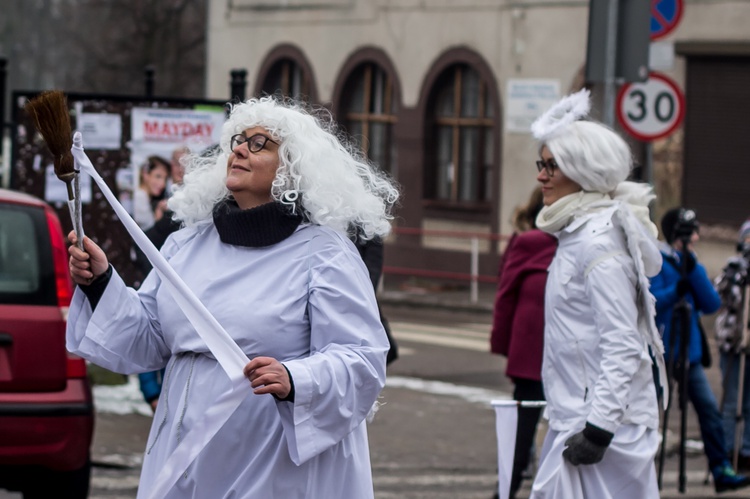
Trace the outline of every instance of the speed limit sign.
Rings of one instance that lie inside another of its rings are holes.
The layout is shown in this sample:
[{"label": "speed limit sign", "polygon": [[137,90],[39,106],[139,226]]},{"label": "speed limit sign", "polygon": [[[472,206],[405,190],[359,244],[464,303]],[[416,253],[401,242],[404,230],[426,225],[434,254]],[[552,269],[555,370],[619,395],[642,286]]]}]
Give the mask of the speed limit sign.
[{"label": "speed limit sign", "polygon": [[636,138],[643,141],[652,141],[669,135],[680,125],[684,117],[685,103],[684,96],[674,81],[664,75],[652,72],[646,82],[625,84],[620,90],[617,100],[617,118],[625,130]]}]

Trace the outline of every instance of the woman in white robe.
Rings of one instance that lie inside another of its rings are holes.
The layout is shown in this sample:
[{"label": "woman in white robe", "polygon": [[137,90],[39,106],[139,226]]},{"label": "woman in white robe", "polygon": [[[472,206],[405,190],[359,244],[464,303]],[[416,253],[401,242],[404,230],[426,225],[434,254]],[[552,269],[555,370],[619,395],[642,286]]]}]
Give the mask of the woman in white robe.
[{"label": "woman in white robe", "polygon": [[663,347],[654,322],[654,302],[648,290],[648,277],[660,271],[661,259],[656,243],[656,228],[648,217],[648,204],[653,197],[649,186],[625,181],[631,171],[631,156],[627,144],[615,133],[600,123],[580,121],[589,111],[589,92],[584,90],[561,101],[536,121],[531,129],[541,145],[537,180],[541,183],[545,205],[537,219],[537,226],[558,238],[558,249],[549,270],[545,294],[545,340],[542,373],[549,425],[531,495],[534,499],[651,499],[659,496],[653,459],[658,447],[658,404],[652,357],[663,367]]},{"label": "woman in white robe", "polygon": [[[71,245],[71,275],[78,286],[70,311],[67,335],[67,349],[103,367],[126,374],[167,368],[146,451],[138,497],[150,497],[155,484],[171,473],[177,477],[166,498],[373,498],[366,420],[385,382],[385,361],[388,345],[367,271],[345,231],[351,226],[366,237],[384,236],[389,232],[390,209],[399,194],[393,183],[340,143],[332,126],[296,105],[262,97],[235,105],[223,128],[219,156],[192,158],[182,185],[168,203],[185,227],[171,235],[161,250],[166,259],[246,355],[247,395],[232,414],[221,414],[221,398],[233,390],[230,380],[154,271],[137,291],[127,288],[95,242],[84,238],[85,253]],[[169,459],[183,445],[199,446],[196,458],[177,470]]]}]

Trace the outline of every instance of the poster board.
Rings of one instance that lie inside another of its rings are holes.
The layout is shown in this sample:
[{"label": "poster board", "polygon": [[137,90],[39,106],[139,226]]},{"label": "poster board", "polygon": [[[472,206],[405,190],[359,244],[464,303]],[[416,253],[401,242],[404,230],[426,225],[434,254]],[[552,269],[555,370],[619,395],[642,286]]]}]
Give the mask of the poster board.
[{"label": "poster board", "polygon": [[[96,169],[124,206],[137,185],[141,163],[149,154],[159,154],[169,159],[171,153],[178,145],[186,145],[195,153],[218,142],[227,102],[153,97],[67,93],[73,130],[81,130],[84,136],[84,147]],[[17,91],[12,94],[12,110],[13,132],[11,154],[11,189],[27,193],[46,200],[56,210],[66,234],[73,228],[65,201],[66,197],[64,184],[54,174],[52,157],[24,107],[27,100],[37,95],[37,91]],[[104,249],[112,263],[128,285],[139,285],[145,276],[135,263],[131,239],[96,186],[85,174],[82,179],[83,222],[85,233]]]}]

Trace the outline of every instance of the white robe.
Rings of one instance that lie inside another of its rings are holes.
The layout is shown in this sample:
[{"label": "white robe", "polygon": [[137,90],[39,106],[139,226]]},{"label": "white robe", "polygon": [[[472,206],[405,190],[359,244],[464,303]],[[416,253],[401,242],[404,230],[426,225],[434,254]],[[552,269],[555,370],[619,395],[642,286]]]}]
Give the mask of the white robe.
[{"label": "white robe", "polygon": [[[373,490],[365,418],[385,383],[385,358],[388,346],[367,272],[353,244],[341,234],[315,225],[301,226],[292,236],[268,248],[249,248],[223,244],[213,224],[178,231],[169,238],[161,251],[173,267],[250,359],[267,355],[281,360],[291,373],[295,388],[295,402],[279,402],[270,395],[254,395],[248,382],[248,396],[203,450],[166,498],[373,498]],[[200,431],[206,424],[205,414],[220,395],[232,389],[229,380],[155,273],[150,274],[138,292],[126,287],[115,272],[93,314],[84,293],[77,289],[70,310],[67,335],[67,349],[106,368],[126,374],[166,368],[164,385],[148,440],[139,490],[139,498],[151,485],[180,440],[191,431]]]},{"label": "white robe", "polygon": [[584,465],[574,466],[562,457],[565,441],[578,431],[574,430],[560,432],[550,429],[546,435],[540,458],[540,465],[535,477],[530,498],[536,499],[657,499],[659,495],[654,459],[659,440],[658,430],[652,429],[645,426],[628,424],[620,426],[617,430],[601,461],[594,465]]}]

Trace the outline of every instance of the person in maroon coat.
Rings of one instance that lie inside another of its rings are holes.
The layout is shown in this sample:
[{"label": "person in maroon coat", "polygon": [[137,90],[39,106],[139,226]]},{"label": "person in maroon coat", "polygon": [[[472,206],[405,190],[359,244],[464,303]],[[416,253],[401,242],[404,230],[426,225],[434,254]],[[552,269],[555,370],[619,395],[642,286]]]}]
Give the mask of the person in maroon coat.
[{"label": "person in maroon coat", "polygon": [[[548,268],[555,253],[557,242],[554,237],[536,228],[535,221],[537,215],[543,206],[541,189],[537,188],[533,192],[526,206],[517,210],[514,219],[515,232],[508,244],[499,266],[499,279],[493,314],[493,325],[490,340],[491,352],[507,357],[506,375],[511,378],[514,385],[514,400],[544,400],[541,373],[543,350],[544,318],[544,295]],[[519,414],[513,470],[511,478],[510,497],[513,498],[520,487],[523,472],[529,463],[530,453],[542,408],[521,408]]]}]

